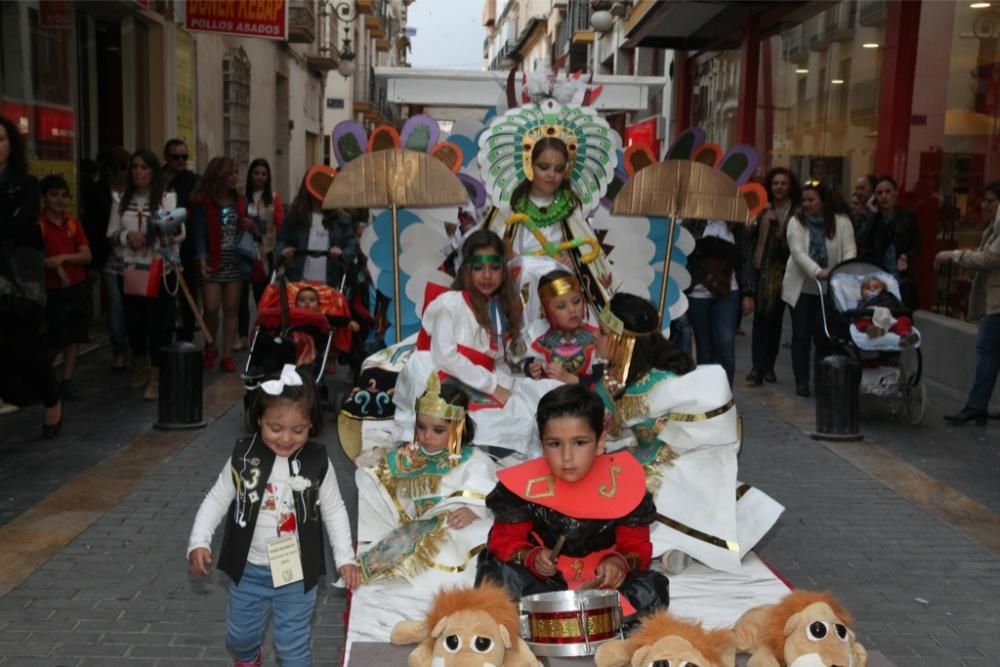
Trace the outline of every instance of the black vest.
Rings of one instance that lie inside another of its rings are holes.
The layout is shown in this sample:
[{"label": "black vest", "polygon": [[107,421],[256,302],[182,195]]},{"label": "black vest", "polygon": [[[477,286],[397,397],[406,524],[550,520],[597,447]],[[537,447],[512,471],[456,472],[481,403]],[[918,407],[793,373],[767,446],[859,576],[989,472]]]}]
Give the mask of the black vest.
[{"label": "black vest", "polygon": [[[251,443],[250,437],[238,440],[231,456],[231,471],[237,490],[237,499],[231,504],[227,516],[218,567],[239,584],[246,563],[266,485],[277,456],[258,438]],[[293,458],[301,463],[300,475],[312,481],[310,487],[301,492],[293,492],[305,591],[309,591],[325,571],[324,529],[319,506],[319,488],[327,473],[329,459],[324,445],[309,440],[299,452],[288,460],[290,466]],[[240,505],[244,525],[237,524],[236,507]]]}]

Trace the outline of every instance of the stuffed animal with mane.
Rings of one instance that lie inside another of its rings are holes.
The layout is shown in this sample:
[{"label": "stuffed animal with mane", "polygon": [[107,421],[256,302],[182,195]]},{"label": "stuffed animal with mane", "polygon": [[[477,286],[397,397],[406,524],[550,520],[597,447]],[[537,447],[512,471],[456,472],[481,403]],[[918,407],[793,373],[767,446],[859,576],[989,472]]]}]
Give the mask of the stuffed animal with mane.
[{"label": "stuffed animal with mane", "polygon": [[855,633],[849,627],[853,621],[849,613],[830,594],[805,591],[797,591],[789,594],[776,604],[756,607],[744,613],[738,620],[734,628],[738,651],[751,654],[748,667],[866,667],[868,659],[867,650],[856,639]]},{"label": "stuffed animal with mane", "polygon": [[595,655],[595,664],[599,667],[645,667],[649,665],[696,665],[700,667],[733,667],[735,663],[735,639],[731,630],[707,630],[699,623],[680,619],[665,612],[657,612],[644,618],[638,628],[625,640],[614,640],[606,642],[599,647]]},{"label": "stuffed animal with mane", "polygon": [[402,621],[393,628],[390,639],[396,645],[419,643],[408,657],[408,667],[536,667],[539,663],[519,634],[520,622],[518,608],[502,588],[492,584],[484,584],[477,588],[447,589],[438,592],[433,599],[426,617],[419,621]]}]

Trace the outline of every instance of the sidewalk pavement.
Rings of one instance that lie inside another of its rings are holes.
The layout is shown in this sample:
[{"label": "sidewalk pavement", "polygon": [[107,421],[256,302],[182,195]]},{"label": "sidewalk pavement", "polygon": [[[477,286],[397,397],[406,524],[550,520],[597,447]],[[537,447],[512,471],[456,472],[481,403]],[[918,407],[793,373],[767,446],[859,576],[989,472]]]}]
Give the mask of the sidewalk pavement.
[{"label": "sidewalk pavement", "polygon": [[[848,449],[816,442],[805,435],[813,403],[790,397],[791,373],[779,367],[780,384],[753,390],[743,389],[744,363],[739,364],[736,399],[744,419],[745,444],[741,459],[741,480],[758,486],[786,505],[786,513],[757,551],[796,587],[832,590],[854,614],[860,640],[903,667],[995,667],[1000,664],[1000,548],[982,546],[996,530],[999,476],[991,466],[997,455],[997,428],[944,431],[935,426],[932,414],[921,429],[871,416],[878,426],[863,425],[869,439]],[[100,497],[92,503],[93,521],[41,566],[29,573],[0,599],[0,665],[116,666],[229,665],[222,638],[226,588],[224,574],[200,580],[187,575],[184,553],[195,511],[242,431],[242,405],[237,401],[181,449],[139,479],[113,479],[136,486],[98,512]],[[323,582],[314,627],[314,665],[338,665],[344,640],[345,596]],[[337,445],[333,415],[321,439],[328,445],[351,516],[357,516],[352,467]],[[0,527],[0,544],[9,549],[8,525]],[[95,480],[114,478],[98,474],[100,463],[87,474]],[[136,440],[124,449],[139,452],[144,441]],[[93,499],[80,490],[81,505]],[[265,664],[275,664],[268,646]],[[939,503],[941,494],[957,504]]]}]

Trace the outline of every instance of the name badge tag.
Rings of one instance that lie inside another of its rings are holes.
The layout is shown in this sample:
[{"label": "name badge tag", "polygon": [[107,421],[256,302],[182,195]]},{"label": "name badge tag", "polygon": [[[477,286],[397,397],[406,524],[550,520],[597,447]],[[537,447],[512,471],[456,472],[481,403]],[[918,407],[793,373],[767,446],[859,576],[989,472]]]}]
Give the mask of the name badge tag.
[{"label": "name badge tag", "polygon": [[301,561],[298,542],[295,536],[269,539],[267,546],[267,553],[274,587],[276,588],[300,581],[304,578]]}]

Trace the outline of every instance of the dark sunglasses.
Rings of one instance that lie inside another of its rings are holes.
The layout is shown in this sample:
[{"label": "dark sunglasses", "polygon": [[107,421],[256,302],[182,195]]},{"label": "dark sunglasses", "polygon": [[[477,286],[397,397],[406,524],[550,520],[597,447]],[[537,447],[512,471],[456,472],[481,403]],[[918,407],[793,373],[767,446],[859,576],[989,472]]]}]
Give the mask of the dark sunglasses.
[{"label": "dark sunglasses", "polygon": [[174,160],[182,160],[186,161],[189,157],[190,156],[186,153],[182,154],[173,154],[169,157]]}]

